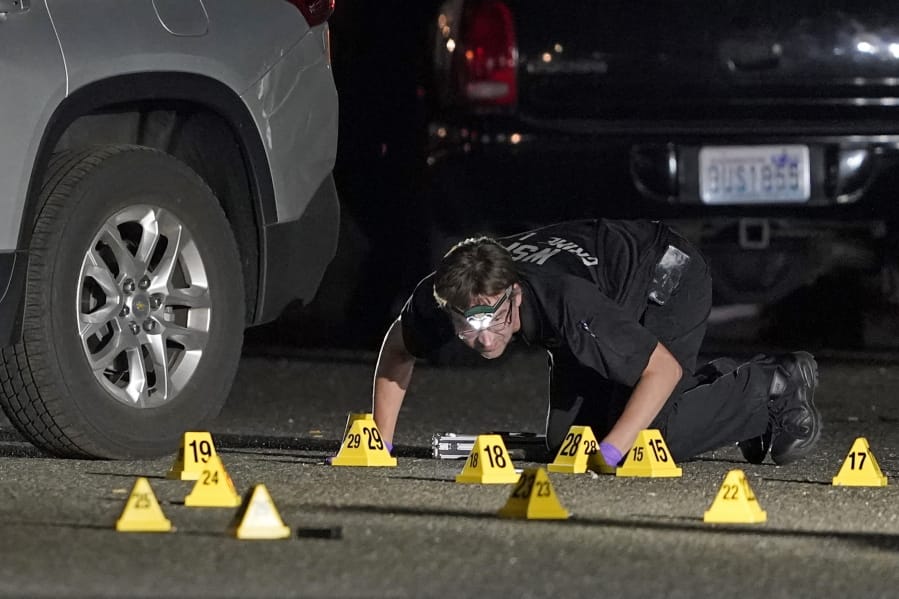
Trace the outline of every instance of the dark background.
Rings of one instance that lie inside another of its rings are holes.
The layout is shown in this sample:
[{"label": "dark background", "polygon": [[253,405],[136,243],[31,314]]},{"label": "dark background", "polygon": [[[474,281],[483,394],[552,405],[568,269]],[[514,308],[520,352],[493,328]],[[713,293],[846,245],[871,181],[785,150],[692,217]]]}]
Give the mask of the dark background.
[{"label": "dark background", "polygon": [[426,97],[421,80],[423,50],[428,39],[428,20],[433,12],[434,0],[417,0],[413,2],[337,2],[335,12],[329,20],[332,49],[332,65],[340,103],[338,154],[334,174],[341,201],[341,232],[338,251],[312,306],[291,305],[278,321],[247,331],[248,342],[309,347],[342,347],[358,349],[377,349],[382,335],[417,281],[428,273],[428,264],[420,258],[427,240],[417,224],[422,209],[420,192],[423,181]]},{"label": "dark background", "polygon": [[[383,333],[416,283],[432,269],[433,250],[428,248],[426,190],[428,183],[425,163],[428,111],[426,51],[437,0],[387,1],[375,3],[338,1],[330,23],[333,71],[340,102],[339,141],[335,177],[341,201],[341,231],[338,252],[312,305],[291,304],[277,321],[247,331],[246,338],[250,347],[268,346],[378,350]],[[859,279],[858,273],[836,272],[825,276],[774,305],[758,306],[754,317],[731,319],[710,328],[709,338],[817,350],[824,348],[893,348],[899,327],[893,306],[882,303],[879,294],[871,292],[877,281]]]}]

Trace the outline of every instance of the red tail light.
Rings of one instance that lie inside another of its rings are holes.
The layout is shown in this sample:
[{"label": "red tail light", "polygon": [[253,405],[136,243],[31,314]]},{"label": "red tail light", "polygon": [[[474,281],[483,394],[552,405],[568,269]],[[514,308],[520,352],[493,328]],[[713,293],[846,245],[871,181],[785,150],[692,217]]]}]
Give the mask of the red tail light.
[{"label": "red tail light", "polygon": [[335,0],[289,0],[291,4],[295,5],[302,13],[311,27],[318,25],[326,21],[331,15],[335,6]]},{"label": "red tail light", "polygon": [[462,42],[459,55],[460,67],[460,92],[470,102],[483,105],[514,105],[517,100],[517,60],[518,56],[515,28],[511,12],[504,2],[497,0],[487,0],[477,3],[470,8],[463,23]]}]

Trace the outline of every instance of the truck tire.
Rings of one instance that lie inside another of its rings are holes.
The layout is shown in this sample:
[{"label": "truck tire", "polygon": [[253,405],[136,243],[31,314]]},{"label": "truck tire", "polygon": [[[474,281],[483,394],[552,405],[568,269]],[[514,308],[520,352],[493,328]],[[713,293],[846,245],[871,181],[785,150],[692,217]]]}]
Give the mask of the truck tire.
[{"label": "truck tire", "polygon": [[50,162],[40,194],[39,212],[31,235],[21,342],[2,351],[0,403],[14,426],[32,443],[51,454],[70,457],[143,458],[176,452],[183,431],[200,428],[219,413],[229,392],[239,362],[244,326],[244,295],[239,255],[230,225],[214,194],[194,171],[170,155],[140,146],[115,145],[58,153]]}]

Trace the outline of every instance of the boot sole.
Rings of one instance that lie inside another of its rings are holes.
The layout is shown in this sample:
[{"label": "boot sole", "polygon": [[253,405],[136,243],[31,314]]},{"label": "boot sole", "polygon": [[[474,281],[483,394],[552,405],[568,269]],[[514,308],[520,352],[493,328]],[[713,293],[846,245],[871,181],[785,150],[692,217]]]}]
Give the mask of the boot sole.
[{"label": "boot sole", "polygon": [[813,416],[812,423],[813,429],[809,438],[800,444],[792,447],[788,452],[775,458],[772,452],[772,459],[776,464],[783,465],[793,462],[804,457],[820,439],[822,428],[822,421],[820,413],[814,403],[814,397],[818,382],[818,371],[817,362],[809,352],[795,352],[798,369],[807,388],[808,407]]}]

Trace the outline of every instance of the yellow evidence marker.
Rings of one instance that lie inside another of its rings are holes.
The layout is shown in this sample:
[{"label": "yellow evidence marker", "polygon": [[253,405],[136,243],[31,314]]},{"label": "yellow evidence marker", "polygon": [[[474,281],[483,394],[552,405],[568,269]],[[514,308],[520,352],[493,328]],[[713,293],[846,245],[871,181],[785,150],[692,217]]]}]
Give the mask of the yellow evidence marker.
[{"label": "yellow evidence marker", "polygon": [[736,468],[728,472],[710,508],[704,514],[704,523],[723,523],[742,524],[763,523],[767,520],[766,512],[762,510],[753,492],[743,471]]},{"label": "yellow evidence marker", "polygon": [[562,507],[552,486],[547,472],[542,468],[531,468],[524,470],[503,508],[499,509],[499,515],[505,518],[528,519],[565,519],[569,518],[569,512]]},{"label": "yellow evidence marker", "polygon": [[682,469],[677,467],[658,429],[645,429],[639,433],[634,445],[628,453],[624,464],[616,469],[616,476],[623,477],[682,477]]},{"label": "yellow evidence marker", "polygon": [[838,474],[832,479],[832,486],[859,486],[878,487],[887,486],[888,478],[883,474],[875,457],[871,452],[867,439],[859,436],[854,442]]},{"label": "yellow evidence marker", "polygon": [[594,434],[589,426],[571,426],[553,462],[546,467],[552,472],[571,473],[586,473],[589,459],[598,451],[598,444]]},{"label": "yellow evidence marker", "polygon": [[350,412],[348,415],[343,436],[344,439],[349,433],[352,424],[358,420],[370,421],[373,422],[374,420],[372,413],[362,412]]},{"label": "yellow evidence marker", "polygon": [[241,497],[237,492],[231,478],[227,472],[220,457],[216,455],[209,459],[190,493],[185,497],[184,504],[189,507],[237,507],[241,505],[242,501]]},{"label": "yellow evidence marker", "polygon": [[379,430],[373,419],[358,419],[351,424],[337,455],[331,459],[331,464],[335,466],[386,466],[393,467],[397,466],[397,459],[392,457],[380,434]]},{"label": "yellow evidence marker", "polygon": [[166,477],[170,479],[189,480],[197,480],[200,476],[210,458],[217,456],[210,432],[185,432],[177,456]]},{"label": "yellow evidence marker", "polygon": [[236,538],[255,540],[284,539],[291,536],[291,529],[284,524],[272,499],[264,484],[257,484],[247,495],[246,499],[235,516],[230,528]]},{"label": "yellow evidence marker", "polygon": [[520,477],[518,473],[516,473],[501,436],[494,434],[486,434],[477,436],[461,473],[456,476],[455,481],[459,483],[510,484],[518,482]]},{"label": "yellow evidence marker", "polygon": [[172,524],[165,516],[151,487],[148,479],[144,477],[138,477],[127,500],[124,508],[116,524],[116,530],[120,532],[168,532],[172,530]]}]

